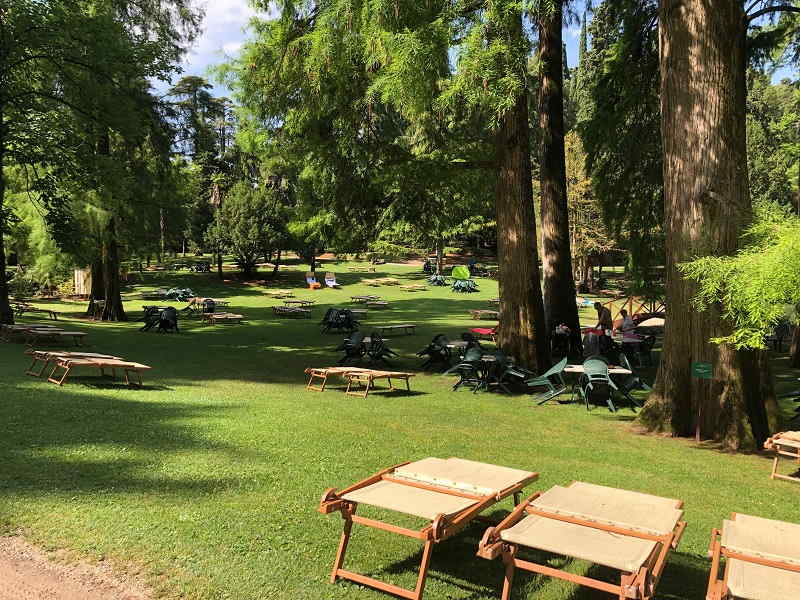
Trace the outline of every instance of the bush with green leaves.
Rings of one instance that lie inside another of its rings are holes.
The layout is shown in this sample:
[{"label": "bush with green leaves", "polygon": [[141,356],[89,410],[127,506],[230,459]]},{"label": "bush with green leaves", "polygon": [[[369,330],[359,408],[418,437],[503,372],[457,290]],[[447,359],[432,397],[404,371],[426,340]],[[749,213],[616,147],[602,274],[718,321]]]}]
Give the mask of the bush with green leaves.
[{"label": "bush with green leaves", "polygon": [[436,286],[448,286],[449,282],[446,276],[438,274],[434,274],[429,277],[428,281],[431,285]]},{"label": "bush with green leaves", "polygon": [[696,282],[699,289],[693,301],[696,308],[702,312],[714,304],[720,306],[723,316],[735,327],[729,336],[711,339],[715,343],[726,343],[738,348],[764,348],[764,338],[785,315],[788,307],[800,305],[800,218],[792,213],[789,207],[771,203],[761,203],[756,206],[756,219],[743,236],[741,250],[734,256],[707,256],[679,266],[685,277]]},{"label": "bush with green leaves", "polygon": [[478,286],[476,282],[472,279],[455,279],[452,284],[452,291],[459,293],[469,293],[478,292]]}]

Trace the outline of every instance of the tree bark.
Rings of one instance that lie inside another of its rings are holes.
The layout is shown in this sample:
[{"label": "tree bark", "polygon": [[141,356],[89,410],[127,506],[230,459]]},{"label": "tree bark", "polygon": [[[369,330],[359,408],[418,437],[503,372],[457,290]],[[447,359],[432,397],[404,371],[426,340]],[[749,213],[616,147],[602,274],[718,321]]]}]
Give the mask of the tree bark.
[{"label": "tree bark", "polygon": [[104,299],[105,287],[103,273],[103,263],[102,256],[98,256],[92,263],[90,268],[91,276],[91,287],[88,305],[86,315],[94,318],[97,314],[96,301]]},{"label": "tree bark", "polygon": [[6,225],[5,219],[2,217],[4,208],[5,192],[6,185],[5,183],[4,160],[5,155],[4,122],[2,107],[0,105],[0,323],[7,324],[14,324],[14,319],[13,312],[10,305],[8,282],[6,276],[6,258],[4,240],[4,233]]},{"label": "tree bark", "polygon": [[276,279],[278,274],[281,260],[281,251],[279,248],[276,253],[272,274],[272,279]]},{"label": "tree bark", "polygon": [[496,145],[499,168],[496,196],[496,207],[500,294],[502,301],[497,344],[508,354],[514,357],[518,363],[538,372],[549,367],[549,350],[544,327],[544,313],[540,283],[536,234],[536,221],[533,199],[528,116],[527,91],[519,95],[514,106],[503,117],[496,135]]},{"label": "tree bark", "polygon": [[800,323],[796,323],[793,329],[789,352],[789,363],[791,368],[800,368]]},{"label": "tree bark", "polygon": [[217,270],[219,280],[224,280],[223,269],[223,257],[222,252],[216,252],[217,266]]},{"label": "tree bark", "polygon": [[581,338],[572,265],[566,178],[564,134],[563,63],[562,28],[563,10],[561,1],[556,1],[552,9],[539,17],[539,52],[541,77],[539,98],[540,160],[540,182],[543,282],[543,294],[546,334],[549,338],[554,328],[561,324],[567,325],[572,333],[573,347],[580,347]]},{"label": "tree bark", "polygon": [[126,321],[127,319],[121,297],[119,258],[115,217],[111,216],[106,229],[106,235],[103,244],[103,279],[105,303],[102,315],[102,321]]},{"label": "tree bark", "polygon": [[[649,429],[670,431],[675,435],[717,440],[723,448],[731,450],[760,445],[765,435],[765,390],[772,388],[763,360],[757,360],[753,352],[741,352],[728,345],[716,345],[708,340],[731,333],[731,326],[714,306],[701,313],[689,309],[698,287],[682,277],[677,265],[698,256],[722,256],[736,253],[742,228],[751,220],[745,141],[745,43],[746,25],[741,4],[724,0],[662,0],[659,18],[661,55],[661,124],[664,155],[664,182],[666,245],[666,297],[670,312],[655,388],[639,418]],[[691,377],[694,361],[712,364],[713,378],[709,380]]]},{"label": "tree bark", "polygon": [[436,245],[436,270],[437,275],[442,275],[444,266],[443,243],[442,238],[437,238]]}]

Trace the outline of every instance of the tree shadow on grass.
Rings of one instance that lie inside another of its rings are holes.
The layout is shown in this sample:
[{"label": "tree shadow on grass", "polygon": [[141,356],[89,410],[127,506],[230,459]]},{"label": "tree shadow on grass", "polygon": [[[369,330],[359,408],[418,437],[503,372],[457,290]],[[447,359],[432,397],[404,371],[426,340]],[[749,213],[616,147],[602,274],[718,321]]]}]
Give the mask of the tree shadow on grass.
[{"label": "tree shadow on grass", "polygon": [[227,407],[216,404],[183,404],[166,401],[145,402],[135,398],[123,398],[117,395],[75,393],[66,388],[52,386],[20,389],[17,394],[6,394],[0,408],[0,461],[3,465],[3,476],[0,480],[0,497],[18,498],[30,494],[40,495],[105,491],[140,493],[144,492],[198,496],[239,485],[237,479],[211,476],[206,473],[196,476],[176,477],[165,475],[158,465],[171,454],[180,454],[188,451],[238,453],[239,449],[202,437],[191,421],[217,415]]}]

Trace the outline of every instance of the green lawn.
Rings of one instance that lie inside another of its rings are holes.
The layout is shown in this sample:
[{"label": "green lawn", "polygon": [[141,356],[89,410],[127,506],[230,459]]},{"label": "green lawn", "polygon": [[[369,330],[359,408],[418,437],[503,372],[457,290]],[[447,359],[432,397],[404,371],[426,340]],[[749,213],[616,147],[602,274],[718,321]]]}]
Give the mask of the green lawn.
[{"label": "green lawn", "polygon": [[[312,319],[276,320],[262,287],[220,283],[213,274],[154,273],[145,275],[145,286],[132,286],[126,307],[135,319],[142,313],[137,293],[146,288],[187,284],[200,294],[231,299],[231,310],[247,314],[247,325],[207,327],[183,320],[180,336],[136,332],[140,323],[104,324],[73,320],[85,307],[79,303],[49,303],[71,328],[88,332],[92,350],[116,354],[154,366],[140,391],[86,376],[61,388],[26,376],[22,345],[0,344],[0,523],[5,533],[19,532],[43,547],[71,550],[74,556],[111,560],[141,574],[163,597],[249,599],[386,598],[349,583],[327,583],[341,525],[339,515],[323,516],[315,511],[321,493],[329,486],[342,487],[390,464],[431,456],[456,456],[541,472],[531,491],[578,479],[683,499],[689,525],[679,551],[672,554],[659,590],[659,598],[704,599],[708,567],[706,551],[710,533],[732,510],[800,522],[800,505],[794,484],[768,480],[769,462],[763,455],[729,455],[685,441],[638,435],[631,430],[631,411],[586,410],[578,405],[535,406],[529,397],[450,391],[452,379],[435,374],[417,376],[412,382],[413,395],[372,393],[367,400],[346,396],[337,388],[319,394],[304,390],[303,368],[335,363],[340,334],[321,335],[317,324],[327,306],[347,306],[350,294],[377,293],[392,301],[393,309],[371,314],[362,329],[379,322],[417,322],[416,336],[393,337],[388,344],[402,355],[395,367],[414,370],[420,362],[413,354],[439,332],[456,335],[473,325],[466,310],[487,307],[487,299],[497,295],[496,282],[481,279],[481,293],[461,296],[441,287],[414,294],[390,287],[368,288],[358,280],[389,275],[419,282],[423,274],[406,267],[380,266],[377,274],[348,274],[343,263],[320,269],[337,271],[342,290],[300,290],[303,268],[298,266],[285,287],[298,287],[297,297],[318,299]],[[484,527],[477,525],[435,548],[426,597],[477,600],[499,598],[503,567],[473,556]],[[412,587],[420,545],[393,535],[356,527],[347,562],[349,568]],[[519,574],[514,597],[559,600],[605,597],[561,582]],[[792,375],[778,366],[783,388],[792,385]]]}]

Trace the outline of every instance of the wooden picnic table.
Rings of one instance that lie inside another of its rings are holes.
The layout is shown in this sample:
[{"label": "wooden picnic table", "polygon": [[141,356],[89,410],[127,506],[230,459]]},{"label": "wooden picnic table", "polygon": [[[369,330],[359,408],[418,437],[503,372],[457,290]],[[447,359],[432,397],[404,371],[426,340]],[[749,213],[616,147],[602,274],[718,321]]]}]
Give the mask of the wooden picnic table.
[{"label": "wooden picnic table", "polygon": [[376,270],[374,266],[350,266],[352,267],[347,267],[348,271],[355,272],[375,272]]},{"label": "wooden picnic table", "polygon": [[316,301],[315,300],[301,299],[297,299],[293,300],[284,300],[284,305],[288,306],[297,305],[302,307],[314,305]]},{"label": "wooden picnic table", "polygon": [[400,324],[378,325],[373,328],[377,330],[382,334],[386,332],[401,332],[407,335],[411,335],[415,334],[416,325],[407,323],[405,324]]}]

